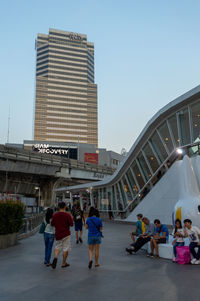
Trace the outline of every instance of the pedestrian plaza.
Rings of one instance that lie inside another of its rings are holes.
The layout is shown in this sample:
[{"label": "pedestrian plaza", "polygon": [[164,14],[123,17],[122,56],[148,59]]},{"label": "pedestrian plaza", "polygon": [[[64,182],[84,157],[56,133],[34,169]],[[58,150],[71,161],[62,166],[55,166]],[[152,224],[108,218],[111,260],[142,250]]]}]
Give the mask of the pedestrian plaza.
[{"label": "pedestrian plaza", "polygon": [[141,250],[135,255],[130,255],[125,252],[125,248],[130,242],[129,232],[132,231],[133,226],[129,224],[119,224],[111,222],[104,222],[104,236],[100,251],[100,267],[96,268],[88,269],[88,256],[87,231],[84,230],[83,237],[84,243],[76,245],[74,229],[72,232],[72,250],[69,255],[68,260],[70,267],[63,269],[61,267],[61,256],[54,271],[51,267],[47,267],[43,264],[44,258],[44,248],[43,235],[37,234],[29,238],[20,241],[16,246],[6,249],[0,251],[0,301],[51,301],[55,300],[59,301],[74,300],[88,301],[101,300],[105,301],[122,300],[142,300],[146,301],[156,300],[160,301],[171,300],[183,300],[200,301],[199,284],[199,280],[200,270],[198,265],[180,265],[172,263],[171,260],[161,259],[151,259],[146,257],[145,251]]}]

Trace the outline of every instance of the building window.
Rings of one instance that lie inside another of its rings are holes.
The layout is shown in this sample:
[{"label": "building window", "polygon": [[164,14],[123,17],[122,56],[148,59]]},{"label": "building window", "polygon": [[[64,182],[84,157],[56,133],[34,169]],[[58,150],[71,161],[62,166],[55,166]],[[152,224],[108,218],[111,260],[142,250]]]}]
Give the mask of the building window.
[{"label": "building window", "polygon": [[119,165],[119,161],[115,159],[113,159],[112,162],[114,165]]},{"label": "building window", "polygon": [[165,145],[169,151],[171,153],[173,150],[174,149],[172,140],[171,139],[171,138],[168,127],[166,122],[164,122],[158,129],[159,132],[165,144]]},{"label": "building window", "polygon": [[153,172],[155,173],[158,168],[159,168],[159,165],[157,160],[151,148],[148,143],[144,146],[144,149],[143,150],[150,165]]},{"label": "building window", "polygon": [[177,114],[179,122],[180,132],[181,145],[186,145],[191,143],[190,134],[189,121],[189,117],[188,110],[186,107],[186,109],[179,111]]},{"label": "building window", "polygon": [[150,140],[154,149],[158,156],[161,162],[162,162],[166,159],[168,155],[160,138],[158,134],[157,133],[156,131],[151,138]]},{"label": "building window", "polygon": [[144,185],[145,184],[140,171],[138,167],[136,162],[134,161],[132,165],[131,166],[136,178],[138,183],[140,187],[140,190]]},{"label": "building window", "polygon": [[193,142],[197,142],[200,141],[200,102],[197,103],[191,106],[192,125]]},{"label": "building window", "polygon": [[177,147],[179,147],[179,141],[180,143],[178,134],[177,121],[176,114],[175,114],[169,118],[168,121],[170,127],[173,135],[176,146]]},{"label": "building window", "polygon": [[151,173],[147,165],[143,155],[142,154],[141,152],[138,156],[138,158],[137,158],[141,168],[146,179],[148,181],[151,176]]}]

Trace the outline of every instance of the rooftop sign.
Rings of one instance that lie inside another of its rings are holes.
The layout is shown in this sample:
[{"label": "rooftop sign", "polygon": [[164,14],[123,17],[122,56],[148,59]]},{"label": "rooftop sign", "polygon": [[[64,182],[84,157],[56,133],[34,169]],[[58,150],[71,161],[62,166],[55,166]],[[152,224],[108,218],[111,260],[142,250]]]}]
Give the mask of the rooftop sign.
[{"label": "rooftop sign", "polygon": [[72,33],[70,34],[69,35],[69,39],[71,40],[75,40],[82,41],[82,37],[81,36],[77,34]]},{"label": "rooftop sign", "polygon": [[66,147],[68,148],[52,146],[48,144],[34,144],[32,147],[33,151],[35,151],[39,153],[44,154],[58,155],[73,159],[77,160],[77,148],[72,147],[74,148]]}]

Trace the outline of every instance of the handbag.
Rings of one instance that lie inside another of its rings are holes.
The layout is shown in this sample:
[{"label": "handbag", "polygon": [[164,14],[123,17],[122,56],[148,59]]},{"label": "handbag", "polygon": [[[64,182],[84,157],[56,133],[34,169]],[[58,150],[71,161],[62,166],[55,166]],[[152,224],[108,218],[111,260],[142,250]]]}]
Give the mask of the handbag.
[{"label": "handbag", "polygon": [[47,224],[43,221],[40,227],[39,232],[40,234],[44,234]]},{"label": "handbag", "polygon": [[178,264],[186,264],[190,263],[191,259],[190,254],[190,250],[188,246],[178,246],[176,247],[177,255],[177,260]]},{"label": "handbag", "polygon": [[102,231],[100,229],[91,218],[90,220],[95,226],[100,233],[101,237],[104,238]]}]

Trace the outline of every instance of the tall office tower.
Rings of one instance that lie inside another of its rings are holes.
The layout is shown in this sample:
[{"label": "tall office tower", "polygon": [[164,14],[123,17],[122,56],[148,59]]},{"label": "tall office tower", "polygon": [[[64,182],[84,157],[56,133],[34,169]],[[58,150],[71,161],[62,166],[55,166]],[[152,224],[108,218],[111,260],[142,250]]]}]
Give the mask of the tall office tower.
[{"label": "tall office tower", "polygon": [[34,139],[41,141],[77,142],[84,143],[94,144],[98,147],[97,108],[97,86],[94,82],[94,44],[87,41],[87,35],[52,29],[50,29],[48,35],[44,34],[38,34],[36,42],[37,57],[36,74],[36,89],[35,110],[34,133]]}]

